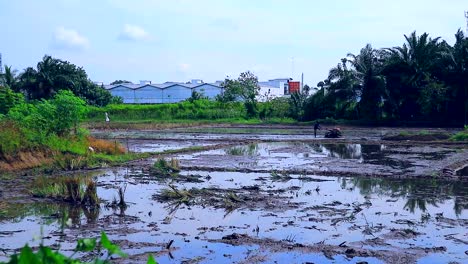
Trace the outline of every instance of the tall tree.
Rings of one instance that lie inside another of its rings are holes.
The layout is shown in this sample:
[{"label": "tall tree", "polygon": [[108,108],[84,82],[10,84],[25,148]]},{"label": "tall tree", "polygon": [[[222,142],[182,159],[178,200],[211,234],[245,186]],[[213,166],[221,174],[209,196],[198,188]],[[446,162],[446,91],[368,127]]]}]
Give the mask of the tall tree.
[{"label": "tall tree", "polygon": [[247,115],[249,118],[257,116],[258,112],[257,103],[257,96],[259,95],[260,87],[258,84],[258,78],[252,72],[248,71],[240,74],[239,79],[231,79],[227,78],[222,85],[224,88],[224,92],[223,96],[224,100],[231,99],[231,100],[240,99],[244,102],[244,105],[246,109]]},{"label": "tall tree", "polygon": [[402,47],[395,47],[390,49],[386,49],[386,55],[387,63],[385,71],[391,86],[389,90],[397,95],[393,96],[393,100],[398,100],[395,104],[399,111],[399,117],[408,120],[422,116],[424,104],[431,100],[419,100],[425,88],[444,87],[440,85],[435,86],[431,83],[437,82],[434,76],[433,71],[439,62],[440,64],[443,51],[443,47],[438,38],[432,39],[427,33],[417,36],[416,32],[412,32],[409,36],[405,35],[406,44],[405,42]]},{"label": "tall tree", "polygon": [[16,77],[17,71],[13,69],[11,68],[13,67],[5,65],[4,68],[4,74],[3,72],[0,76],[0,84],[1,84],[8,87],[14,91],[17,92],[18,87],[17,84],[17,75]]},{"label": "tall tree", "polygon": [[372,120],[381,119],[382,115],[382,109],[386,86],[385,77],[381,74],[383,68],[380,53],[378,50],[373,49],[371,45],[367,44],[360,52],[358,55],[348,54],[349,60],[354,69],[354,77],[357,82],[358,94],[360,96],[359,105],[361,116]]}]

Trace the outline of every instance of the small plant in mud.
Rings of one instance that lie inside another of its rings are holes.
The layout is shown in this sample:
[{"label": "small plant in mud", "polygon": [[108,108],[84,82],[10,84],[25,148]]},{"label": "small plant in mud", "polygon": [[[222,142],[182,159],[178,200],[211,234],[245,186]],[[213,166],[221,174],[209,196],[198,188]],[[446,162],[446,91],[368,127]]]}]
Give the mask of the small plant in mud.
[{"label": "small plant in mud", "polygon": [[127,204],[125,201],[125,194],[127,185],[125,183],[124,187],[120,187],[118,188],[118,192],[119,200],[114,196],[112,203],[106,205],[106,207],[117,208],[117,207],[122,208],[127,208]]},{"label": "small plant in mud", "polygon": [[89,162],[88,158],[84,156],[80,156],[69,154],[64,154],[62,155],[58,155],[54,162],[54,167],[55,167],[60,170],[67,171],[69,171],[78,170],[89,166]]},{"label": "small plant in mud", "polygon": [[162,158],[158,158],[156,162],[154,164],[150,169],[150,173],[156,176],[161,177],[166,177],[175,176],[180,172],[179,165],[179,160],[175,158],[171,158],[168,162],[166,159]]},{"label": "small plant in mud", "polygon": [[233,208],[237,207],[237,204],[243,202],[243,200],[237,195],[234,192],[230,192],[226,194],[224,198],[224,204],[226,208]]},{"label": "small plant in mud", "polygon": [[[67,256],[57,251],[52,250],[50,247],[45,246],[41,243],[36,252],[27,244],[21,249],[19,254],[14,254],[10,256],[8,262],[0,262],[3,264],[53,264],[78,264],[85,263],[73,257],[78,253],[94,252],[99,256],[106,256],[106,259],[96,258],[89,263],[111,263],[111,256],[118,256],[124,258],[128,256],[121,250],[119,246],[110,241],[105,233],[101,232],[100,239],[92,238],[79,239],[72,255],[71,256]],[[157,264],[152,255],[149,254],[147,264]]]},{"label": "small plant in mud", "polygon": [[75,204],[82,204],[91,206],[95,206],[99,204],[99,200],[97,193],[96,185],[94,181],[87,177],[54,177],[54,178],[43,176],[39,177],[33,182],[31,192],[35,197],[49,198],[69,202]]},{"label": "small plant in mud", "polygon": [[201,190],[193,188],[189,190],[184,189],[180,190],[175,187],[176,186],[170,185],[169,184],[169,188],[163,189],[158,196],[161,200],[166,201],[175,201],[178,203],[183,203],[187,204],[194,198],[195,198],[196,193],[197,193],[201,192],[199,191]]},{"label": "small plant in mud", "polygon": [[282,181],[282,180],[286,181],[292,179],[290,175],[287,172],[283,171],[277,171],[275,170],[270,173],[270,175],[272,180],[275,181]]},{"label": "small plant in mud", "polygon": [[468,125],[465,125],[463,131],[457,133],[450,138],[450,140],[455,141],[468,141]]}]

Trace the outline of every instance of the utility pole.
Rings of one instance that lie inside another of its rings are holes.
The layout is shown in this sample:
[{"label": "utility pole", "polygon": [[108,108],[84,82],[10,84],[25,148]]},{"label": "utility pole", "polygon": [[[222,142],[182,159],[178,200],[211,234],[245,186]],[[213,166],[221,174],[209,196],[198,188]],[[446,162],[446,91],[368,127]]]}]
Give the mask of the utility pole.
[{"label": "utility pole", "polygon": [[294,57],[291,57],[291,78],[295,79],[294,78]]},{"label": "utility pole", "polygon": [[465,17],[467,21],[467,25],[466,32],[468,38],[468,11],[465,11]]},{"label": "utility pole", "polygon": [[301,84],[300,91],[303,92],[304,82],[304,73],[302,73],[301,76]]},{"label": "utility pole", "polygon": [[4,73],[3,72],[2,58],[2,54],[0,52],[0,74]]}]

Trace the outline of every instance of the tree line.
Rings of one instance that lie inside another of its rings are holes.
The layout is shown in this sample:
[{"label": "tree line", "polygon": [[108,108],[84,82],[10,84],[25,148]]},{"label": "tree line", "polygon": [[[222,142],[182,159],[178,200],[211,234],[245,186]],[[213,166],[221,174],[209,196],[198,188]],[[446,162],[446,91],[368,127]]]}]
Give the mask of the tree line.
[{"label": "tree line", "polygon": [[42,60],[37,64],[36,68],[32,67],[28,67],[19,73],[10,66],[5,66],[4,71],[0,76],[0,86],[6,87],[14,92],[23,94],[28,101],[52,98],[59,90],[69,90],[79,97],[86,101],[89,105],[104,106],[112,102],[119,102],[118,98],[113,97],[110,92],[95,84],[89,79],[84,69],[66,61],[54,58],[46,54]]},{"label": "tree line", "polygon": [[305,94],[299,94],[292,96],[291,100],[296,101],[297,108],[305,110],[299,113],[296,119],[305,120],[312,120],[322,118],[327,118],[378,121],[416,121],[461,124],[467,124],[468,95],[468,39],[459,29],[455,35],[455,44],[452,46],[440,38],[432,38],[426,33],[418,36],[415,31],[409,35],[405,35],[405,43],[401,46],[391,48],[375,49],[369,44],[360,50],[359,54],[349,54],[330,70],[327,78],[317,84],[316,93],[309,97]]}]

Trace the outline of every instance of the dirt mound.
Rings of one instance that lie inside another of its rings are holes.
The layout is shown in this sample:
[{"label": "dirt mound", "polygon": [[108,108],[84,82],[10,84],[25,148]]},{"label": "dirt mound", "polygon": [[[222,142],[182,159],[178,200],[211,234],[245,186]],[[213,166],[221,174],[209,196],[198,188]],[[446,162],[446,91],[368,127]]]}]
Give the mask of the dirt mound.
[{"label": "dirt mound", "polygon": [[397,141],[409,140],[414,141],[431,141],[448,140],[450,137],[450,135],[442,133],[434,133],[430,134],[407,134],[409,135],[402,134],[386,136],[382,136],[382,140]]},{"label": "dirt mound", "polygon": [[36,167],[53,162],[53,155],[47,151],[37,151],[33,152],[27,151],[29,152],[20,152],[14,156],[0,157],[0,171],[14,171],[33,168]]}]

